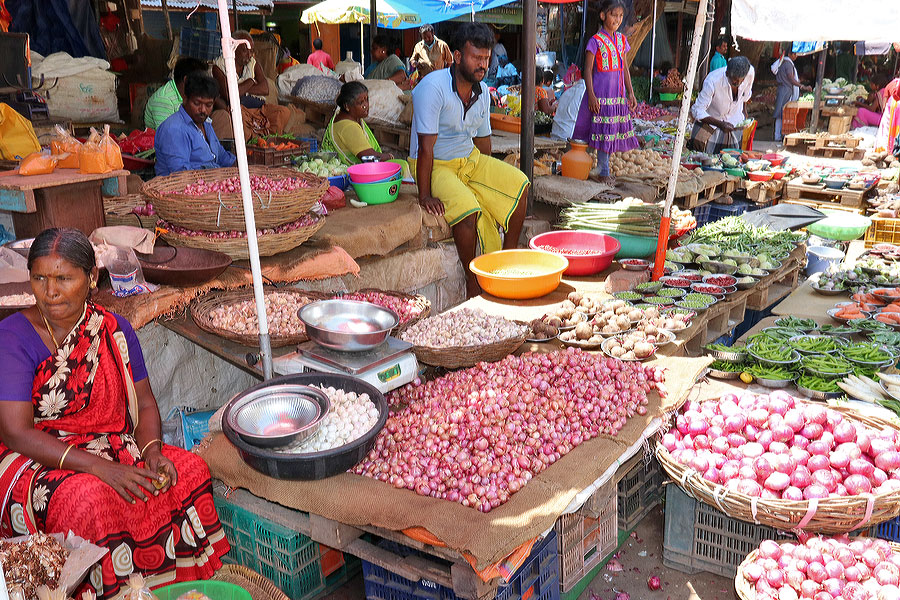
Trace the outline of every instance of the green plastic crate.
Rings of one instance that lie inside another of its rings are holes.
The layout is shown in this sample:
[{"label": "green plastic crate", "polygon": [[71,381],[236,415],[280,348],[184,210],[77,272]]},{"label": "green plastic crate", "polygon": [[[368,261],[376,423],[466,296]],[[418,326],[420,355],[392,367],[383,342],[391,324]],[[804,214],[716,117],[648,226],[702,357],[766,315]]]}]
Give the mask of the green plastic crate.
[{"label": "green plastic crate", "polygon": [[182,582],[173,584],[154,590],[153,594],[160,600],[175,600],[181,595],[191,591],[198,591],[214,600],[252,600],[251,594],[246,590],[235,584],[217,581],[201,581]]}]

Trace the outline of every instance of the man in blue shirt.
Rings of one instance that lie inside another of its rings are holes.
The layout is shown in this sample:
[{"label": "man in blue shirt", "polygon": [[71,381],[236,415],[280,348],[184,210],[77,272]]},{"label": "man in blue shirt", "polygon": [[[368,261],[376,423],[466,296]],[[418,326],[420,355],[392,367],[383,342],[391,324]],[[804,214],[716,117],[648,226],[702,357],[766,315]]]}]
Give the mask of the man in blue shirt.
[{"label": "man in blue shirt", "polygon": [[156,167],[156,176],[164,176],[175,172],[233,166],[236,158],[221,145],[209,120],[219,89],[215,80],[203,73],[192,73],[185,79],[183,103],[177,112],[168,117],[159,127],[155,135]]},{"label": "man in blue shirt", "polygon": [[419,202],[423,210],[446,219],[451,228],[460,259],[467,272],[467,295],[471,297],[481,292],[477,281],[467,267],[476,254],[476,243],[480,243],[483,253],[501,250],[500,228],[505,231],[502,249],[517,248],[526,210],[529,181],[519,169],[491,156],[490,94],[482,81],[487,73],[495,38],[486,24],[467,22],[459,26],[452,46],[454,62],[450,69],[435,70],[422,79],[413,91],[414,113],[411,134],[410,163],[418,185]]}]

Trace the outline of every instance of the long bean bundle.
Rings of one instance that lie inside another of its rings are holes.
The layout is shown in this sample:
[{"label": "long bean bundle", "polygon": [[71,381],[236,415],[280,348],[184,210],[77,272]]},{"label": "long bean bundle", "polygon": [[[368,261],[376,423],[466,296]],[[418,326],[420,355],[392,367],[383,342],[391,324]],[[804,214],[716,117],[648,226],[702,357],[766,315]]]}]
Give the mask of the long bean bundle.
[{"label": "long bean bundle", "polygon": [[[662,208],[654,204],[641,204],[620,202],[612,204],[604,204],[588,202],[565,207],[560,216],[560,225],[565,229],[588,229],[602,231],[609,231],[646,237],[657,237],[661,222]],[[676,229],[672,228],[673,234]]]}]

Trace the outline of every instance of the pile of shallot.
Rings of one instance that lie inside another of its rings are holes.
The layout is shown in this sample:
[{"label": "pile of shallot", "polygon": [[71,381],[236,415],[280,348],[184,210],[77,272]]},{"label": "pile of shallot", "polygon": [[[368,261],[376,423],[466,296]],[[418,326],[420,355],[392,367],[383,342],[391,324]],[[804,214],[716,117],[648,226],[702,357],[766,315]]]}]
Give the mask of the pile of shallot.
[{"label": "pile of shallot", "polygon": [[[169,194],[174,194],[190,196],[198,196],[221,193],[241,193],[240,179],[236,176],[218,181],[206,181],[200,178],[194,183],[188,184],[182,191],[170,191]],[[309,187],[309,183],[305,178],[291,177],[286,177],[275,179],[263,176],[250,175],[251,190],[255,192],[270,192],[274,193],[292,191]]]},{"label": "pile of shallot", "polygon": [[[234,239],[241,238],[246,239],[247,235],[246,231],[231,231],[215,232],[189,229],[176,225],[174,225],[162,219],[158,219],[158,227],[162,228],[177,234],[192,237],[204,237],[216,239]],[[317,215],[311,212],[304,215],[298,219],[289,223],[282,224],[272,228],[257,229],[257,237],[261,237],[266,235],[287,233],[295,230],[315,224],[319,219]]]},{"label": "pile of shallot", "polygon": [[[267,320],[270,334],[274,336],[288,336],[305,335],[305,326],[298,316],[299,309],[315,300],[302,295],[283,292],[273,292],[265,295],[265,301]],[[210,313],[211,322],[215,327],[240,334],[253,335],[258,335],[259,331],[255,301],[248,299],[216,307]]]},{"label": "pile of shallot", "polygon": [[528,326],[520,325],[502,317],[490,315],[479,309],[464,308],[459,310],[442,313],[417,322],[400,335],[403,340],[418,346],[438,348],[460,347],[490,344],[529,334],[530,330]]},{"label": "pile of shallot", "polygon": [[451,373],[428,383],[403,387],[390,395],[389,403],[406,407],[392,412],[371,453],[352,471],[427,496],[454,501],[486,513],[505,502],[532,478],[580,444],[601,434],[614,436],[634,414],[647,414],[648,394],[654,389],[665,395],[663,369],[625,362],[575,349],[560,352],[514,356]]},{"label": "pile of shallot", "polygon": [[800,598],[819,600],[897,600],[900,596],[900,555],[892,551],[890,544],[881,539],[857,538],[852,541],[845,536],[831,538],[813,536],[800,543],[778,543],[768,540],[761,543],[754,561],[743,566],[743,577],[755,587],[756,600],[796,600]]},{"label": "pile of shallot", "polygon": [[340,299],[367,302],[378,305],[393,311],[398,315],[400,324],[404,324],[420,315],[423,311],[423,307],[411,298],[400,297],[377,291],[369,291],[365,292],[358,292],[342,295]]},{"label": "pile of shallot", "polygon": [[879,431],[859,423],[852,422],[835,410],[797,400],[779,389],[769,395],[727,394],[717,401],[688,402],[676,419],[675,427],[663,436],[661,443],[676,461],[697,471],[708,481],[749,496],[767,499],[806,500],[871,493],[880,494],[900,490],[900,432],[890,428]]}]

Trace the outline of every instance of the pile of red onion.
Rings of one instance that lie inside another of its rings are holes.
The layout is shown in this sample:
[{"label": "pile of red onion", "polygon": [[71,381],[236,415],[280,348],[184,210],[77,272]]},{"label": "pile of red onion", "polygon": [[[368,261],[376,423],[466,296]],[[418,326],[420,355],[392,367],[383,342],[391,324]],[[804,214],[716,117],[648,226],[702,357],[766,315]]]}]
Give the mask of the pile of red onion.
[{"label": "pile of red onion", "polygon": [[805,542],[779,544],[770,540],[761,543],[754,561],[744,565],[743,576],[755,587],[757,600],[797,600],[801,598],[817,600],[897,600],[900,596],[900,554],[894,553],[888,543],[880,539],[860,538],[851,541],[845,536],[832,538],[811,536]]},{"label": "pile of red onion", "polygon": [[757,395],[747,392],[740,395],[728,394],[716,401],[688,402],[676,419],[675,427],[663,436],[661,443],[676,461],[701,473],[704,479],[749,496],[768,499],[805,500],[873,493],[878,494],[900,490],[900,432],[889,427],[881,431],[848,420],[839,412],[814,404],[798,401],[779,389],[768,395]]},{"label": "pile of red onion", "polygon": [[[171,224],[163,219],[158,219],[158,227],[165,229],[177,234],[192,237],[205,237],[215,239],[228,239],[247,238],[246,231],[233,231],[215,232],[200,230],[194,230]],[[316,214],[309,212],[298,219],[289,223],[279,225],[273,228],[257,229],[257,237],[261,237],[266,235],[286,233],[315,224],[319,218]]]},{"label": "pile of red onion", "polygon": [[636,107],[635,111],[633,113],[633,117],[649,121],[656,120],[670,114],[667,110],[641,102]]},{"label": "pile of red onion", "polygon": [[663,369],[632,362],[628,363],[571,348],[559,352],[508,357],[496,363],[482,363],[423,384],[405,386],[390,395],[389,403],[406,407],[391,414],[372,451],[353,471],[423,495],[458,502],[486,513],[504,503],[528,481],[583,442],[601,434],[616,435],[631,416],[647,414],[648,394],[653,389],[665,396]]},{"label": "pile of red onion", "polygon": [[369,291],[367,292],[357,292],[341,296],[342,299],[359,301],[372,303],[394,311],[398,315],[400,324],[404,324],[412,319],[417,317],[422,313],[423,307],[410,298],[404,298],[376,291]]},{"label": "pile of red onion", "polygon": [[[239,177],[234,177],[218,181],[206,181],[200,178],[194,183],[188,184],[182,191],[172,191],[167,193],[191,196],[197,196],[220,193],[240,193],[241,189]],[[257,192],[285,192],[309,187],[309,183],[305,178],[287,177],[275,179],[263,176],[250,175],[251,190]]]}]

